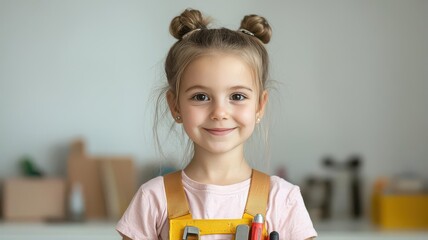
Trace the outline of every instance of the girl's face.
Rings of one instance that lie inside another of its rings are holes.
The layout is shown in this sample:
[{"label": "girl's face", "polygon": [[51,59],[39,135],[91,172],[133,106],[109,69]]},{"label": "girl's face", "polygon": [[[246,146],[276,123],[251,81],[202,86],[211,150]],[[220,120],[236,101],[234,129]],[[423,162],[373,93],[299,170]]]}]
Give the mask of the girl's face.
[{"label": "girl's face", "polygon": [[168,97],[168,101],[173,115],[182,117],[180,121],[190,139],[194,142],[196,151],[201,150],[216,154],[225,153],[232,150],[243,150],[243,144],[251,135],[257,122],[262,116],[265,105],[267,101],[267,93],[265,92],[260,96],[251,70],[245,62],[241,60],[238,56],[230,54],[214,54],[201,57],[191,62],[184,72],[181,81],[178,96],[178,106],[175,105],[175,100],[170,93]]}]

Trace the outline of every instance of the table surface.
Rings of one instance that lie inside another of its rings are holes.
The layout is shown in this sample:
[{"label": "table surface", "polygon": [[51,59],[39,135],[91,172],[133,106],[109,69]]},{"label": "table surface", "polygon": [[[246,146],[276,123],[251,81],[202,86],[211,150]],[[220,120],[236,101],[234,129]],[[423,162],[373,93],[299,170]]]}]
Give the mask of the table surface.
[{"label": "table surface", "polygon": [[[34,240],[69,240],[73,239],[86,240],[106,240],[121,239],[119,235],[115,230],[115,222],[99,221],[101,222],[93,221],[81,223],[66,223],[62,222],[54,223],[41,223],[11,222],[0,222],[0,239],[19,240],[29,239]],[[314,222],[314,225],[319,235],[317,239],[324,240],[400,240],[404,239],[409,240],[424,240],[428,239],[428,229],[417,231],[388,231],[378,229],[367,222],[361,221],[329,221],[327,222]]]}]

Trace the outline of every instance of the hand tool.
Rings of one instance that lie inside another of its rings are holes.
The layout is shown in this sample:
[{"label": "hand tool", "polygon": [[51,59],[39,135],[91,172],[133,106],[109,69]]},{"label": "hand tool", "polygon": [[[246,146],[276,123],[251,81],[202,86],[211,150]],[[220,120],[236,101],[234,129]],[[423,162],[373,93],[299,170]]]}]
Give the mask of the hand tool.
[{"label": "hand tool", "polygon": [[260,240],[262,239],[263,229],[264,219],[262,214],[256,214],[253,220],[251,228],[251,240]]},{"label": "hand tool", "polygon": [[186,226],[184,230],[183,236],[182,240],[199,240],[199,228],[191,226]]},{"label": "hand tool", "polygon": [[241,224],[236,227],[235,240],[248,240],[249,238],[249,226],[245,224]]},{"label": "hand tool", "polygon": [[274,231],[272,231],[269,236],[269,240],[279,240],[279,236],[278,232]]}]

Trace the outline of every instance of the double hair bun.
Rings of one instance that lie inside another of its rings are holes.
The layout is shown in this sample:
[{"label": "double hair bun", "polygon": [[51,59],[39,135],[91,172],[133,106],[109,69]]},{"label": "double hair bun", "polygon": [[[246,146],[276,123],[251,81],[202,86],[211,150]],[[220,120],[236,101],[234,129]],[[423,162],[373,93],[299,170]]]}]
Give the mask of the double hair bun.
[{"label": "double hair bun", "polygon": [[[169,30],[172,36],[177,39],[181,40],[187,37],[191,34],[200,30],[208,29],[208,24],[209,26],[211,20],[209,18],[205,18],[199,10],[191,9],[186,9],[178,16],[174,17],[171,22]],[[242,20],[238,31],[249,36],[254,37],[258,39],[265,44],[269,43],[272,34],[272,30],[269,24],[265,18],[258,15],[253,14],[249,15],[246,15]]]}]

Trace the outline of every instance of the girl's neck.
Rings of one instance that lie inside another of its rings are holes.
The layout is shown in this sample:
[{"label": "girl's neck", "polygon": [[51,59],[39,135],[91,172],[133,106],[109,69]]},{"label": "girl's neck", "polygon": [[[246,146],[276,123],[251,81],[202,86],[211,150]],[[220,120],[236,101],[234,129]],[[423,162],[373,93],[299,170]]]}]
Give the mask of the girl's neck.
[{"label": "girl's neck", "polygon": [[208,153],[202,150],[199,150],[195,145],[195,153],[193,158],[186,168],[184,170],[187,176],[193,180],[205,184],[228,185],[244,181],[250,178],[252,170],[246,161],[242,149],[238,149],[235,151],[231,151],[227,153],[217,154]]}]

